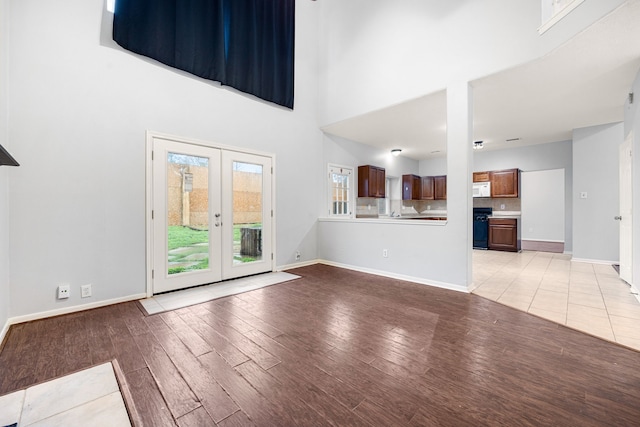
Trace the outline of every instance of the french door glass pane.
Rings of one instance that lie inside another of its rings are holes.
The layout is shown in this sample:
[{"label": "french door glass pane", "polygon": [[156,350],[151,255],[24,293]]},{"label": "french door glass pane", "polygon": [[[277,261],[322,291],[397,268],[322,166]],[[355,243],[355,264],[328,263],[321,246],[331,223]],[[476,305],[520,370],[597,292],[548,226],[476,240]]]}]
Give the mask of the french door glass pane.
[{"label": "french door glass pane", "polygon": [[168,275],[209,268],[209,158],[169,152],[167,158],[167,245]]},{"label": "french door glass pane", "polygon": [[263,165],[234,161],[232,170],[233,226],[233,264],[238,265],[262,260],[262,249],[263,239],[262,235],[263,223]]}]

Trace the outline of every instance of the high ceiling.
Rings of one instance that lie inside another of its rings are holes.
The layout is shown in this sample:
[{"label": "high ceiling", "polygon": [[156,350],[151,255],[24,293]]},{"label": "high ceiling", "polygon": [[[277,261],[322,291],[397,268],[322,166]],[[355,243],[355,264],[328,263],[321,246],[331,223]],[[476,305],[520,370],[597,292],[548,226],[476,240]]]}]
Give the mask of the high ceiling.
[{"label": "high ceiling", "polygon": [[[474,117],[474,140],[482,140],[487,150],[568,140],[572,138],[572,129],[622,121],[629,89],[640,67],[640,1],[632,1],[612,12],[546,56],[520,66],[473,81]],[[325,132],[383,149],[401,148],[404,156],[419,160],[446,153],[446,91],[442,90],[407,102],[324,127]]]}]

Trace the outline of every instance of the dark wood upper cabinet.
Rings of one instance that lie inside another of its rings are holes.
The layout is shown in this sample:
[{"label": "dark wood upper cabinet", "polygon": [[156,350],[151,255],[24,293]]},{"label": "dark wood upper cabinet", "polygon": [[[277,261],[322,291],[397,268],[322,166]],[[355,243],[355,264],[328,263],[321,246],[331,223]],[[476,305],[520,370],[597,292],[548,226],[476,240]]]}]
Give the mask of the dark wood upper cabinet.
[{"label": "dark wood upper cabinet", "polygon": [[385,169],[375,166],[367,165],[358,167],[358,197],[384,198],[385,194],[386,180]]},{"label": "dark wood upper cabinet", "polygon": [[402,190],[403,200],[421,200],[421,189],[422,183],[421,177],[416,175],[409,174],[402,176]]},{"label": "dark wood upper cabinet", "polygon": [[510,169],[506,170],[494,171],[489,172],[489,176],[491,185],[491,197],[496,198],[515,198],[519,197],[519,169]]},{"label": "dark wood upper cabinet", "polygon": [[483,172],[474,172],[473,175],[473,182],[488,182],[490,181],[489,172],[485,171]]},{"label": "dark wood upper cabinet", "polygon": [[447,194],[446,185],[447,179],[446,174],[442,176],[437,176],[433,177],[434,183],[434,200],[447,200]]},{"label": "dark wood upper cabinet", "polygon": [[421,193],[420,200],[435,200],[434,185],[434,177],[430,176],[423,176],[421,179]]}]

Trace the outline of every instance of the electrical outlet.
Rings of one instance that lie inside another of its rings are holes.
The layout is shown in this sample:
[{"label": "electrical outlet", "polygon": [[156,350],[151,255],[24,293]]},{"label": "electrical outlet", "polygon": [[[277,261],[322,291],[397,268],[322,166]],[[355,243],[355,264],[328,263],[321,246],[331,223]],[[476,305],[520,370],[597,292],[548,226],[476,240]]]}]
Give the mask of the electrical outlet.
[{"label": "electrical outlet", "polygon": [[81,286],[81,298],[84,298],[91,297],[92,293],[92,285],[90,284],[85,285]]},{"label": "electrical outlet", "polygon": [[505,209],[505,204],[500,204],[500,209],[503,210]]},{"label": "electrical outlet", "polygon": [[65,299],[69,298],[70,294],[70,285],[68,284],[62,284],[58,286],[58,299]]},{"label": "electrical outlet", "polygon": [[387,249],[383,249],[382,252],[382,256],[385,258],[389,257],[388,256],[388,251]]},{"label": "electrical outlet", "polygon": [[298,261],[301,259],[301,253],[298,251],[296,251],[295,256],[295,260]]}]

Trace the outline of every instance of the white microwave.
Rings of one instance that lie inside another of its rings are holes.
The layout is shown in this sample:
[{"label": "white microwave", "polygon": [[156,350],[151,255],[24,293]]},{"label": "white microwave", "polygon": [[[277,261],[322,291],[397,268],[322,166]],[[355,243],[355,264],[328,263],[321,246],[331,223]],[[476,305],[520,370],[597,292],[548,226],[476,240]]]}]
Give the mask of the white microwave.
[{"label": "white microwave", "polygon": [[491,193],[490,188],[491,183],[489,182],[474,182],[473,185],[473,197],[491,197]]}]

